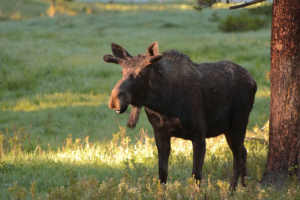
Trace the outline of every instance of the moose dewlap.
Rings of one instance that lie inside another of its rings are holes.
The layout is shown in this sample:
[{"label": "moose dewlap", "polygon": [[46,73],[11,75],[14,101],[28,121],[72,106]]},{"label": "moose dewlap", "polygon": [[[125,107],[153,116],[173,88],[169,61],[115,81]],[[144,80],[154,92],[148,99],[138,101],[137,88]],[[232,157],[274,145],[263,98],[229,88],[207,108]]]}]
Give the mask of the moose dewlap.
[{"label": "moose dewlap", "polygon": [[212,63],[206,63],[198,64],[191,61],[189,57],[175,50],[169,51],[159,54],[158,42],[153,42],[147,49],[147,53],[133,57],[122,47],[113,43],[111,45],[113,55],[105,55],[103,58],[105,62],[118,64],[123,67],[122,71],[123,77],[117,83],[112,91],[109,103],[109,107],[120,114],[125,112],[130,104],[132,108],[128,121],[128,127],[133,128],[136,126],[141,108],[144,106],[149,121],[153,127],[156,144],[158,149],[159,161],[159,178],[162,183],[166,183],[168,172],[168,160],[171,148],[170,143],[170,137],[178,137],[192,141],[193,149],[193,164],[192,173],[196,180],[200,180],[202,176],[202,167],[204,160],[206,143],[204,138],[215,137],[223,133],[234,156],[233,167],[233,176],[230,187],[235,190],[240,174],[242,185],[245,185],[244,178],[247,174],[247,167],[246,162],[247,152],[244,145],[244,141],[249,115],[254,103],[254,99],[257,88],[255,80],[247,70],[240,66],[229,61],[223,61]]}]

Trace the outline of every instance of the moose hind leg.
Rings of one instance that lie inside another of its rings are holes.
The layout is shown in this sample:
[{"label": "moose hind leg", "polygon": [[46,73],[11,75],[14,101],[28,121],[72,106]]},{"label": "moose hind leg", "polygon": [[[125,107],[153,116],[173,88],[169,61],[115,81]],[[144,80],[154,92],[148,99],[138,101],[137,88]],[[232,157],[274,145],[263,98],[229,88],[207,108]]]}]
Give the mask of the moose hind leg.
[{"label": "moose hind leg", "polygon": [[246,164],[247,156],[247,151],[244,145],[243,144],[242,153],[242,159],[243,165],[241,173],[241,182],[242,186],[246,187],[245,181],[245,177],[247,177],[247,162]]},{"label": "moose hind leg", "polygon": [[205,138],[199,138],[193,141],[193,167],[192,174],[197,181],[199,181],[199,185],[202,178],[202,168],[204,160],[205,155],[205,151],[206,145]]},{"label": "moose hind leg", "polygon": [[159,178],[161,183],[166,183],[168,174],[168,162],[171,148],[170,137],[165,137],[161,135],[157,132],[155,132],[155,139],[158,151],[159,161]]},{"label": "moose hind leg", "polygon": [[228,135],[226,133],[226,138],[231,150],[232,150],[233,156],[234,157],[233,164],[233,175],[232,180],[230,185],[230,189],[231,189],[235,190],[239,177],[239,176],[241,173],[243,165],[242,156],[242,152],[241,154],[242,149],[242,145],[240,145],[236,144],[241,142],[239,141],[234,140],[229,136],[232,134]]},{"label": "moose hind leg", "polygon": [[246,162],[247,152],[244,146],[244,140],[246,131],[247,121],[249,120],[243,120],[245,121],[239,120],[235,120],[231,128],[230,132],[225,134],[227,142],[229,146],[232,151],[234,159],[233,164],[233,177],[230,186],[231,189],[235,190],[240,174],[243,178],[241,179],[242,181],[243,186],[244,184],[244,177],[247,175],[247,171]]}]

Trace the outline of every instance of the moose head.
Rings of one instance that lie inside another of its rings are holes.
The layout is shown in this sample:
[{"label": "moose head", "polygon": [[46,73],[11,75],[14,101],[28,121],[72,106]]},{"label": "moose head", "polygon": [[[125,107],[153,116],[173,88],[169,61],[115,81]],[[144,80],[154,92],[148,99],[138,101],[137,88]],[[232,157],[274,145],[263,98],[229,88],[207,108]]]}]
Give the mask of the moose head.
[{"label": "moose head", "polygon": [[111,47],[113,55],[108,54],[104,55],[103,60],[108,63],[113,63],[121,65],[123,67],[122,72],[123,77],[117,83],[112,91],[111,96],[109,103],[109,108],[115,110],[119,114],[124,113],[127,109],[129,104],[140,107],[139,103],[141,99],[150,87],[151,75],[151,69],[154,64],[159,61],[163,58],[162,54],[159,54],[159,49],[157,41],[151,43],[147,49],[147,54],[140,54],[136,57],[131,56],[124,48],[119,45],[112,43]]}]

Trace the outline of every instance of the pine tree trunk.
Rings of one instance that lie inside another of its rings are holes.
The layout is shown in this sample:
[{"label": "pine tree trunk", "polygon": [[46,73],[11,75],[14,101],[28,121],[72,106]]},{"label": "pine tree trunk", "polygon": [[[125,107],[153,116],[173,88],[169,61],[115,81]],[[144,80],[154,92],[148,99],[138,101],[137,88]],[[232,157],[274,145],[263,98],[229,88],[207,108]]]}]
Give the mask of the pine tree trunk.
[{"label": "pine tree trunk", "polygon": [[[269,139],[269,150],[266,171],[262,181],[263,184],[272,184],[279,187],[286,178],[289,169],[296,166],[300,167],[300,0],[273,0],[272,25],[271,48],[271,92],[270,115],[270,121],[269,128],[270,132]],[[300,168],[294,172],[300,177]]]}]

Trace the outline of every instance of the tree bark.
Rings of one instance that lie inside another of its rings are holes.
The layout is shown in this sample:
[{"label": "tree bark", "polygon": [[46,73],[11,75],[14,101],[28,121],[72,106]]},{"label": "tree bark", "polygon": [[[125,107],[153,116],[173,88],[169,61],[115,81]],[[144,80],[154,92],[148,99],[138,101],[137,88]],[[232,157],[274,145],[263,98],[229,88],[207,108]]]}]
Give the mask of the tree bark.
[{"label": "tree bark", "polygon": [[[300,168],[300,0],[273,0],[272,21],[271,50],[271,70],[270,74],[271,80],[270,122],[269,127],[270,132],[269,137],[269,147],[266,171],[262,180],[262,184],[271,184],[275,186],[283,185],[281,182],[285,180],[290,168],[297,166]],[[300,178],[300,169],[294,171]]]}]

